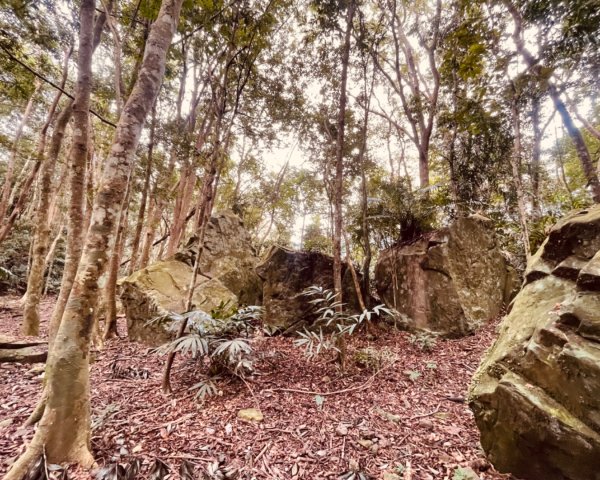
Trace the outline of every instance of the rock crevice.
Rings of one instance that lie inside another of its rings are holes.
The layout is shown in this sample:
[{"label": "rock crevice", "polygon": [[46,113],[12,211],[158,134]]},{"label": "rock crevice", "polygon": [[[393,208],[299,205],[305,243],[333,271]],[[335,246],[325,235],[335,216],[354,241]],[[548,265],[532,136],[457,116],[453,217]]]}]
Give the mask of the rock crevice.
[{"label": "rock crevice", "polygon": [[375,283],[378,294],[386,304],[400,313],[407,329],[422,329],[446,336],[462,336],[471,332],[479,325],[496,316],[517,288],[518,277],[500,253],[490,221],[483,217],[475,215],[470,217],[457,219],[450,227],[434,232],[408,245],[395,246],[382,252],[375,268]]}]

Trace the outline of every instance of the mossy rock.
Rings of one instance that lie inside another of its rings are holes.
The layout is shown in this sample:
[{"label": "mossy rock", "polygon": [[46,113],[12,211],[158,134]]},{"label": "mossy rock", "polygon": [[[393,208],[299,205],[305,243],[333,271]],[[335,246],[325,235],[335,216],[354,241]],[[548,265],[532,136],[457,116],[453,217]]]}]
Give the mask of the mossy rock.
[{"label": "mossy rock", "polygon": [[525,479],[570,480],[600,480],[600,293],[596,287],[600,278],[597,264],[600,248],[600,206],[573,213],[554,226],[545,242],[528,263],[525,285],[515,299],[509,313],[499,326],[499,336],[484,358],[472,381],[469,398],[481,436],[482,446],[497,469]]},{"label": "mossy rock", "polygon": [[378,294],[388,306],[396,310],[402,319],[402,325],[409,330],[424,330],[448,337],[464,336],[472,332],[479,326],[498,315],[504,305],[512,299],[521,282],[515,270],[508,264],[499,250],[490,220],[477,215],[458,219],[449,227],[426,235],[411,244],[395,246],[381,252],[375,270],[375,282]]}]

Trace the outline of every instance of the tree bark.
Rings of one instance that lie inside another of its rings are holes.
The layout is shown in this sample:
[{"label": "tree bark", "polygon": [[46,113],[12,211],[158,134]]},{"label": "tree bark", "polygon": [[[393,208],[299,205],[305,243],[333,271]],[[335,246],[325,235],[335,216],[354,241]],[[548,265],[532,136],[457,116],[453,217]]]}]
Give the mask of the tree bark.
[{"label": "tree bark", "polygon": [[560,94],[555,85],[549,83],[548,87],[548,91],[556,109],[561,117],[566,130],[574,146],[582,166],[582,169],[588,183],[593,199],[595,203],[600,203],[600,182],[597,171],[594,166],[593,161],[581,132],[574,123],[572,118],[560,96]]},{"label": "tree bark", "polygon": [[146,213],[146,209],[148,201],[148,195],[150,188],[150,184],[153,162],[153,153],[155,141],[156,113],[156,104],[154,104],[152,111],[152,117],[150,129],[147,159],[144,183],[140,203],[135,231],[131,247],[131,256],[128,271],[130,275],[136,270],[142,232]]},{"label": "tree bark", "polygon": [[515,24],[515,28],[513,34],[513,38],[518,52],[524,59],[527,65],[534,75],[539,78],[540,85],[544,85],[552,100],[556,109],[561,117],[565,128],[574,145],[576,151],[593,198],[595,203],[600,203],[600,181],[586,144],[580,131],[575,125],[572,118],[560,96],[560,93],[555,85],[550,79],[542,77],[542,67],[525,46],[523,35],[523,19],[517,7],[508,0],[504,0],[504,4],[507,8]]},{"label": "tree bark", "polygon": [[529,258],[531,253],[530,250],[526,208],[525,203],[525,198],[520,170],[521,162],[521,134],[519,112],[517,104],[518,99],[515,91],[512,101],[511,108],[514,137],[513,153],[511,156],[511,163],[513,182],[516,191],[519,217],[522,229],[522,238],[526,257]]},{"label": "tree bark", "polygon": [[32,112],[35,97],[36,97],[41,87],[41,81],[36,80],[34,90],[29,99],[16,132],[11,151],[11,154],[7,165],[7,169],[3,181],[3,185],[0,197],[0,221],[3,223],[8,210],[10,194],[12,189],[14,173],[18,152],[19,144],[25,127],[28,122]]},{"label": "tree bark", "polygon": [[533,141],[531,167],[531,186],[532,190],[531,194],[533,215],[538,220],[541,216],[541,211],[539,195],[540,177],[541,142],[542,138],[542,131],[540,125],[540,99],[536,94],[532,101],[532,107],[531,116],[533,131]]},{"label": "tree bark", "polygon": [[347,88],[348,68],[351,44],[352,26],[355,10],[355,4],[352,0],[347,6],[346,23],[346,28],[341,61],[342,67],[340,83],[340,95],[338,109],[335,172],[333,195],[334,220],[333,243],[333,255],[334,259],[333,270],[334,289],[338,302],[342,302],[342,270],[341,247],[343,223],[343,168],[345,137],[345,122],[347,98]]},{"label": "tree bark", "polygon": [[[31,266],[29,272],[27,289],[24,307],[22,331],[23,335],[39,335],[39,305],[43,291],[44,274],[49,243],[50,229],[50,204],[53,194],[53,185],[52,180],[60,147],[71,110],[70,105],[66,105],[64,112],[58,117],[55,129],[52,136],[50,150],[47,157],[45,151],[41,151],[41,163],[38,199],[35,217],[35,231],[32,246]],[[44,126],[41,135],[45,138],[47,130],[54,116],[55,110],[62,95],[60,90],[56,95],[48,116],[48,120]],[[61,89],[65,85],[68,73],[68,64],[72,49],[68,49],[65,55],[61,85]],[[45,140],[41,141],[45,145]]]},{"label": "tree bark", "polygon": [[109,264],[109,272],[104,292],[105,322],[105,327],[103,336],[104,340],[117,336],[117,312],[116,303],[117,285],[119,269],[126,236],[126,228],[129,209],[128,202],[131,191],[132,178],[130,178],[128,183],[124,201],[121,209],[114,245]]},{"label": "tree bark", "polygon": [[[198,209],[199,214],[197,228],[197,253],[195,258],[192,276],[188,289],[188,294],[186,304],[186,311],[190,311],[194,308],[193,301],[193,296],[199,271],[199,267],[204,245],[205,232],[210,218],[214,201],[214,191],[213,187],[217,174],[218,168],[217,164],[218,160],[219,150],[217,145],[215,153],[213,153],[210,164],[205,172]],[[162,389],[163,393],[168,394],[172,392],[170,381],[170,374],[175,356],[175,352],[171,352],[168,356],[163,373],[162,384]],[[183,336],[187,323],[187,318],[181,322],[177,335],[177,339]]]},{"label": "tree bark", "polygon": [[[333,193],[333,280],[336,299],[339,303],[337,310],[342,311],[342,269],[341,246],[343,231],[343,167],[345,140],[345,122],[347,98],[347,83],[353,21],[356,6],[354,0],[351,0],[347,6],[346,21],[346,28],[341,60],[342,68],[340,83],[340,93],[338,109],[335,172]],[[345,365],[346,349],[345,336],[339,335],[337,345],[339,354],[338,359],[343,370]]]},{"label": "tree bark", "polygon": [[[164,74],[167,51],[177,26],[182,0],[164,0],[157,17],[151,28],[140,73],[118,123],[110,154],[107,159],[100,188],[95,200],[91,223],[85,241],[82,259],[60,327],[47,361],[47,405],[34,437],[27,450],[8,473],[4,480],[21,479],[31,463],[44,452],[47,461],[52,463],[73,462],[86,467],[92,466],[94,462],[90,449],[90,417],[89,354],[90,336],[98,288],[98,279],[107,265],[107,248],[114,234],[113,229],[123,198],[134,155],[146,116],[156,98]],[[94,0],[83,0],[82,10],[86,12],[88,7],[94,8]],[[92,26],[87,23],[82,23],[82,31]]]}]

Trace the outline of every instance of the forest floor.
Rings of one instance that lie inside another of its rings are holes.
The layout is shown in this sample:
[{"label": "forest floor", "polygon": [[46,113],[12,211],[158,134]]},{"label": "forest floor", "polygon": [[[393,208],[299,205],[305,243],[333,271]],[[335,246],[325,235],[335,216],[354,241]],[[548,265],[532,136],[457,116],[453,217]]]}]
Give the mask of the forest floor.
[{"label": "forest floor", "polygon": [[[179,478],[180,464],[216,475],[196,478],[228,478],[217,473],[237,470],[240,479],[337,479],[353,468],[375,479],[390,478],[421,480],[470,480],[467,467],[475,471],[481,480],[511,478],[497,473],[484,458],[478,443],[478,433],[472,413],[464,402],[468,383],[482,356],[494,338],[495,322],[480,330],[476,335],[456,340],[438,341],[432,352],[423,351],[405,332],[383,331],[372,341],[359,334],[349,342],[348,366],[343,374],[330,357],[309,361],[288,337],[259,337],[252,341],[257,359],[255,375],[246,382],[220,380],[219,394],[200,404],[190,387],[200,382],[206,372],[191,360],[178,355],[172,374],[173,395],[166,397],[159,391],[164,360],[146,346],[121,339],[109,340],[101,351],[95,351],[91,374],[93,422],[92,449],[100,467],[115,462],[126,463],[135,458],[141,459],[144,478],[156,457],[162,460],[173,473],[169,478]],[[32,437],[33,429],[21,427],[39,398],[42,383],[40,372],[32,369],[32,365],[0,364],[0,477]],[[0,333],[17,336],[21,317],[17,297],[0,297]],[[369,369],[353,360],[358,350],[369,347],[383,353],[381,365]],[[259,408],[265,419],[259,423],[243,421],[237,415],[240,409]],[[53,298],[42,304],[43,335],[53,306]],[[71,471],[78,478],[90,478],[95,472]],[[119,333],[126,337],[125,319],[119,319]]]}]

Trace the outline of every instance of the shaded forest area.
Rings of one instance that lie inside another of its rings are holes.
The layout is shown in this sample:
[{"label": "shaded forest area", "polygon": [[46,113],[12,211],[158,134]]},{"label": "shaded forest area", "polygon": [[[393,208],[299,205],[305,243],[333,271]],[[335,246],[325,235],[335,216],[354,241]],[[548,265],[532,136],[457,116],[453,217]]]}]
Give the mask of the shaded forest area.
[{"label": "shaded forest area", "polygon": [[7,480],[61,478],[179,478],[499,479],[600,480],[600,296],[600,107],[598,103],[600,8],[595,1],[331,0],[44,0],[37,2],[2,0],[0,4],[0,366],[0,468]]}]

